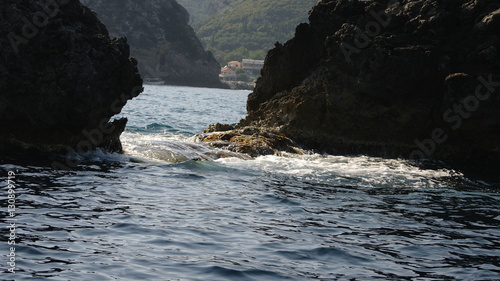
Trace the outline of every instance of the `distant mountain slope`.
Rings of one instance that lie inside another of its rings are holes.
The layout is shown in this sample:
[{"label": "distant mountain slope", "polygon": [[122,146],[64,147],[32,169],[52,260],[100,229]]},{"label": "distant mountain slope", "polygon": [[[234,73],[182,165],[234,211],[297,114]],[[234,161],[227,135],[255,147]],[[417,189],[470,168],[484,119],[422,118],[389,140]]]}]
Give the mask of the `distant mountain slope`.
[{"label": "distant mountain slope", "polygon": [[238,4],[244,0],[177,0],[179,4],[180,4],[189,12],[190,16],[190,24],[196,24],[202,22],[206,20],[224,8],[233,5]]},{"label": "distant mountain slope", "polygon": [[[240,60],[244,57],[263,60],[267,52],[273,46],[276,41],[284,42],[292,38],[296,27],[299,23],[307,21],[308,11],[316,4],[318,0],[247,0],[241,1],[213,0],[206,3],[212,3],[212,7],[222,7],[229,2],[233,4],[219,9],[216,13],[206,20],[201,22],[193,22],[193,27],[196,31],[198,36],[207,49],[213,52],[215,57],[221,64],[231,60]],[[184,4],[189,6],[201,1],[193,0],[179,0]]]},{"label": "distant mountain slope", "polygon": [[146,77],[160,77],[170,84],[213,87],[222,87],[218,77],[220,66],[214,58],[211,53],[205,51],[194,31],[188,24],[189,18],[188,12],[174,0],[81,0],[82,3],[96,12],[97,16],[107,27],[111,36],[119,37],[126,36],[131,47],[131,55],[137,59],[139,63],[138,67],[142,75]]}]

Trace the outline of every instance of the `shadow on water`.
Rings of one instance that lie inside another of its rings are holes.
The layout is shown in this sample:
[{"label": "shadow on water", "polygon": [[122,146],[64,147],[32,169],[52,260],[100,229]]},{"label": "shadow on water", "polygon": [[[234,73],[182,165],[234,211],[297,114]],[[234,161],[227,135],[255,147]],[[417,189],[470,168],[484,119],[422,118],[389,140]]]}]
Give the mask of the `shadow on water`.
[{"label": "shadow on water", "polygon": [[[29,280],[44,280],[51,277],[57,277],[59,272],[71,270],[73,265],[82,263],[78,258],[92,253],[74,246],[80,242],[72,236],[75,231],[86,230],[90,231],[107,224],[95,221],[106,221],[110,215],[115,216],[120,215],[125,216],[129,206],[119,204],[120,198],[119,194],[114,198],[108,194],[105,200],[96,199],[97,187],[106,182],[120,181],[120,177],[114,173],[125,165],[117,155],[110,154],[104,158],[102,153],[92,153],[85,155],[79,155],[78,165],[72,166],[70,170],[53,170],[53,162],[58,161],[66,161],[66,155],[45,153],[37,151],[3,151],[0,160],[0,178],[6,182],[8,172],[15,172],[15,195],[16,252],[17,256],[15,281],[30,276]],[[0,217],[0,225],[8,225],[12,222],[8,216],[8,212],[1,212]],[[9,237],[9,228],[0,227],[0,236]],[[1,197],[0,208],[5,211],[9,203]],[[10,247],[4,240],[1,248],[3,252]],[[1,271],[7,272],[6,268],[2,266]]]},{"label": "shadow on water", "polygon": [[[41,152],[36,150],[29,150],[21,151],[0,151],[0,165],[9,165],[13,167],[17,167],[23,169],[26,167],[31,167],[43,170],[50,170],[57,171],[64,170],[79,171],[97,169],[106,172],[121,167],[123,162],[129,159],[123,155],[106,153],[98,150],[83,154],[61,154]],[[65,169],[60,169],[61,166]]]},{"label": "shadow on water", "polygon": [[[472,189],[476,188],[481,190],[493,192],[500,192],[500,175],[497,168],[498,164],[497,162],[491,164],[491,169],[484,169],[485,164],[478,165],[474,165],[474,163],[468,163],[468,165],[462,164],[456,166],[467,167],[461,173],[450,178],[449,183],[456,188],[463,189]],[[451,166],[441,161],[433,160],[423,160],[413,164],[421,169],[435,170],[444,168],[451,169]]]}]

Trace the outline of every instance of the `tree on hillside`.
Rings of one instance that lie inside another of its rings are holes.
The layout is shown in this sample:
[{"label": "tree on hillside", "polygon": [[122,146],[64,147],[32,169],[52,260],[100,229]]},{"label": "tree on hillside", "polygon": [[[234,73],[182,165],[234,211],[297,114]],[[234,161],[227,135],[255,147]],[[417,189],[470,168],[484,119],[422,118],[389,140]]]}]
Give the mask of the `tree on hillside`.
[{"label": "tree on hillside", "polygon": [[[221,9],[215,14],[204,21],[193,23],[193,27],[201,41],[208,50],[212,51],[216,59],[222,64],[232,60],[241,60],[242,58],[257,59],[264,59],[267,52],[273,46],[276,41],[284,42],[293,37],[296,27],[299,23],[307,21],[308,12],[318,0],[246,0],[244,1],[237,1]],[[180,2],[187,2],[195,0],[182,0]],[[225,1],[223,0],[212,0],[215,1]]]}]

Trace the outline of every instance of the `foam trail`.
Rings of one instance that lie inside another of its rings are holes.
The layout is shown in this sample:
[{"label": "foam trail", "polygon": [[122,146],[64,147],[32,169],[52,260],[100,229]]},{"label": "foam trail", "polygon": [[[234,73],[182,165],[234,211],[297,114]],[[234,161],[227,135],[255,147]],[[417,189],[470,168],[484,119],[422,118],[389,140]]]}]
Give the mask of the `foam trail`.
[{"label": "foam trail", "polygon": [[242,169],[261,171],[275,176],[290,177],[306,180],[317,180],[342,183],[349,181],[356,180],[359,185],[367,187],[376,187],[390,186],[395,187],[412,185],[416,187],[435,188],[446,185],[443,180],[462,175],[455,171],[446,169],[428,170],[421,169],[412,164],[410,161],[398,159],[386,159],[374,157],[362,156],[339,156],[312,154],[308,155],[296,155],[286,153],[280,156],[276,155],[264,156],[259,157],[252,161],[244,161],[234,158],[222,158],[217,160],[219,163]]}]

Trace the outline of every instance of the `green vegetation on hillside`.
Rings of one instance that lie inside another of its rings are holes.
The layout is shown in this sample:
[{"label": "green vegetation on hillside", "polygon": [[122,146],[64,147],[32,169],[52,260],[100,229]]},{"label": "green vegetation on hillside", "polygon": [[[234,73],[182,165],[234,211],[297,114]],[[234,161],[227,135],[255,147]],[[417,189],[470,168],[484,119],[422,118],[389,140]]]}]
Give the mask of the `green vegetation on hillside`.
[{"label": "green vegetation on hillside", "polygon": [[224,8],[231,5],[236,5],[244,0],[177,0],[177,2],[187,9],[190,15],[190,24],[192,25],[201,22],[205,21],[212,16]]},{"label": "green vegetation on hillside", "polygon": [[[292,39],[297,25],[302,22],[307,22],[308,12],[317,2],[317,0],[244,0],[240,1],[232,1],[230,5],[221,9],[205,21],[191,23],[197,34],[207,50],[212,51],[216,59],[222,64],[234,60],[241,61],[242,58],[259,59],[264,59],[267,52],[277,41],[282,42]],[[227,5],[228,0],[213,0],[208,3]],[[193,4],[196,0],[181,0],[180,3],[189,3]]]}]

